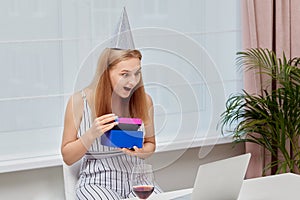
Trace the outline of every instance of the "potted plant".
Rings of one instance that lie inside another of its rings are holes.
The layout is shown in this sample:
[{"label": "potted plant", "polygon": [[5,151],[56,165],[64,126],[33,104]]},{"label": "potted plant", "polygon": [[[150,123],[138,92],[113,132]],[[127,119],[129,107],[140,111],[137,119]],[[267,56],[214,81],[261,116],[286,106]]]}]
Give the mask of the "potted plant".
[{"label": "potted plant", "polygon": [[[300,126],[300,67],[300,58],[287,59],[283,52],[282,58],[278,58],[274,52],[267,49],[253,48],[242,52],[238,52],[237,63],[238,67],[243,67],[247,70],[255,70],[266,79],[265,83],[262,87],[261,94],[250,94],[243,90],[241,93],[230,96],[226,102],[226,106],[225,110],[221,115],[220,125],[222,133],[228,132],[233,135],[234,143],[245,142],[256,143],[271,153],[271,162],[267,165],[263,171],[270,169],[272,174],[287,172],[289,171],[299,173],[300,169],[300,150],[299,146]],[[278,159],[279,154],[282,158]]]}]

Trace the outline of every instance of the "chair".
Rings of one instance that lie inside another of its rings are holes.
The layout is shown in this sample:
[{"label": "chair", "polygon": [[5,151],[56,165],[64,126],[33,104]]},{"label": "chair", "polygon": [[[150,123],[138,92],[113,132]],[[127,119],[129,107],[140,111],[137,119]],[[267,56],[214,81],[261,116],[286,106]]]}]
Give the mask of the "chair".
[{"label": "chair", "polygon": [[77,182],[79,177],[79,173],[81,164],[81,160],[78,161],[70,166],[66,165],[63,161],[63,172],[64,180],[65,198],[67,200],[74,200],[76,195],[75,194],[75,190]]}]

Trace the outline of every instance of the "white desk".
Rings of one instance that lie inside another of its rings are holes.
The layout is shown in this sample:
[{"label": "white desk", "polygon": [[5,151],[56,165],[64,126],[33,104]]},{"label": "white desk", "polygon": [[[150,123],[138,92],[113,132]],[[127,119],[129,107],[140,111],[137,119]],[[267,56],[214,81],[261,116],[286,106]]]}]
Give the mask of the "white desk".
[{"label": "white desk", "polygon": [[287,174],[283,174],[252,179],[245,180],[242,186],[241,191],[239,196],[239,200],[292,200],[296,200],[300,199],[300,175],[289,173],[285,173]]},{"label": "white desk", "polygon": [[[283,174],[252,179],[244,180],[240,193],[238,200],[296,200],[300,199],[300,175],[289,173],[285,173],[287,174]],[[182,195],[187,194],[192,192],[192,188],[180,190],[157,194],[152,194],[148,200],[166,200],[181,196]],[[131,198],[135,200],[138,198]]]}]

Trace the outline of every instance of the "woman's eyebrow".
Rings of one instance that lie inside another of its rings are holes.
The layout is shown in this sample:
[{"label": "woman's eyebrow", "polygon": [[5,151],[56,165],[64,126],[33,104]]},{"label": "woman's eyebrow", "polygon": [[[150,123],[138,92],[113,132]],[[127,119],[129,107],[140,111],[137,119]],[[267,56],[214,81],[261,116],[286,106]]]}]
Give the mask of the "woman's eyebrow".
[{"label": "woman's eyebrow", "polygon": [[[126,69],[122,69],[121,72],[131,72],[131,70]],[[141,66],[138,66],[140,67],[136,70],[134,71],[140,71],[141,70]]]}]

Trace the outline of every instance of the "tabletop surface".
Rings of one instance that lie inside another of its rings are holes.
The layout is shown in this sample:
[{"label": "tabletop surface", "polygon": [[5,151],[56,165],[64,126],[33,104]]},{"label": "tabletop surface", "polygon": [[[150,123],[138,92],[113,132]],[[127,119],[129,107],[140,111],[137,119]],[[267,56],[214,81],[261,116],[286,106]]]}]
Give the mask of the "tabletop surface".
[{"label": "tabletop surface", "polygon": [[244,180],[239,196],[239,200],[256,200],[265,199],[280,200],[287,199],[285,200],[296,199],[300,199],[300,194],[299,190],[300,186],[300,175],[290,173],[282,174],[257,178],[252,179]]},{"label": "tabletop surface", "polygon": [[[282,174],[250,179],[244,180],[240,193],[238,200],[287,200],[300,199],[300,194],[299,190],[300,186],[300,175],[290,173]],[[188,188],[190,189],[185,189],[167,192],[159,194],[152,194],[147,200],[166,200],[178,197],[182,195],[191,193],[193,188]],[[139,198],[132,198],[132,200],[136,200]]]}]

